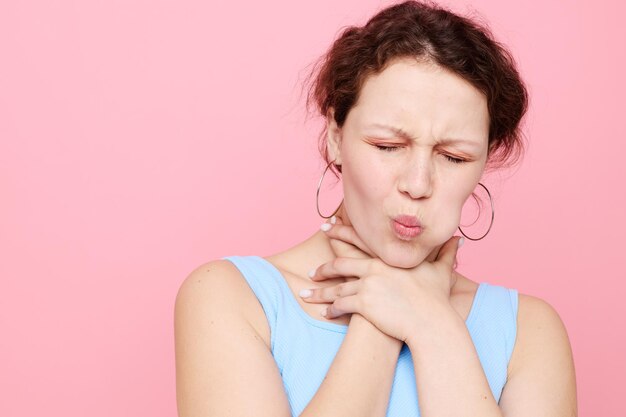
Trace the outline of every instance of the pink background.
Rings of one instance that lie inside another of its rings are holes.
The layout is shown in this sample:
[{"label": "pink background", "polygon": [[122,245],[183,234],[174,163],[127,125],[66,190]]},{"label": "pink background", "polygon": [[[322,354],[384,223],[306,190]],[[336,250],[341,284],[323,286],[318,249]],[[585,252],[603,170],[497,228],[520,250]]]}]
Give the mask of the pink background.
[{"label": "pink background", "polygon": [[[173,306],[178,287],[189,272],[201,263],[227,255],[269,255],[293,245],[312,234],[321,222],[315,210],[315,191],[323,166],[315,148],[320,120],[304,121],[300,86],[309,64],[327,48],[343,25],[361,24],[387,1],[242,2],[166,1],[19,1],[2,1],[0,11],[0,416],[172,416],[176,414],[173,324]],[[623,3],[617,1],[571,2],[555,1],[501,2],[503,1],[444,2],[461,14],[475,9],[490,25],[499,40],[511,47],[531,91],[531,107],[525,128],[531,145],[518,172],[486,178],[496,204],[495,223],[487,238],[479,242],[468,241],[458,255],[461,272],[478,281],[489,281],[544,298],[558,310],[570,333],[577,369],[580,416],[618,416],[626,380],[624,276],[625,157],[624,118],[625,31]],[[335,207],[328,196],[325,212]],[[485,230],[467,229],[475,237]]]}]

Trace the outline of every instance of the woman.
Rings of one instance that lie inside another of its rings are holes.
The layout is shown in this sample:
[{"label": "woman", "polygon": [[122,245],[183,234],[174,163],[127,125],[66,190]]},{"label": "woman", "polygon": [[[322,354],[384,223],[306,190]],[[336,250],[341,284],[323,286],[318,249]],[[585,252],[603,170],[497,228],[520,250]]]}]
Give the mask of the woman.
[{"label": "woman", "polygon": [[182,416],[501,416],[572,416],[577,414],[574,368],[567,333],[557,313],[544,301],[498,285],[474,281],[455,271],[455,257],[462,240],[454,234],[459,225],[463,204],[479,184],[486,167],[502,167],[519,157],[521,146],[520,122],[527,109],[527,92],[508,52],[493,40],[487,29],[436,6],[411,1],[385,8],[362,27],[347,28],[329,50],[316,74],[309,98],[327,120],[320,147],[328,166],[341,174],[344,200],[326,223],[306,241],[273,256],[230,256],[207,263],[194,270],[181,286],[175,305],[178,415]]}]

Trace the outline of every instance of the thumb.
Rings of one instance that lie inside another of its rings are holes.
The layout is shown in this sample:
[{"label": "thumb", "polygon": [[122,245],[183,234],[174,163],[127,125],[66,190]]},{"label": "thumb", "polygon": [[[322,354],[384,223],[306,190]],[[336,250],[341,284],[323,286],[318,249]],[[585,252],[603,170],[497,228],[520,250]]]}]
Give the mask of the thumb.
[{"label": "thumb", "polygon": [[464,238],[459,236],[454,236],[446,242],[441,248],[439,252],[437,257],[436,262],[441,262],[446,264],[453,268],[458,250],[458,248],[464,243]]}]

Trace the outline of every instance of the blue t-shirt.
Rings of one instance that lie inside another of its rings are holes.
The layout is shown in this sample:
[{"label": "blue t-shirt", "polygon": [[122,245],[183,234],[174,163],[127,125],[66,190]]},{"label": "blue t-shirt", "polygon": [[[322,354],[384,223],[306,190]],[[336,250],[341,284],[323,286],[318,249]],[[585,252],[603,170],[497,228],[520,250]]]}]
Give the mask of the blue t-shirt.
[{"label": "blue t-shirt", "polygon": [[[228,256],[223,258],[230,261],[239,269],[258,299],[266,315],[271,333],[271,351],[280,372],[293,416],[299,416],[316,393],[332,363],[346,334],[348,326],[314,319],[302,309],[280,271],[270,262],[259,256]],[[518,296],[517,290],[482,282],[477,289],[466,323],[494,397],[498,403],[506,380],[508,363],[516,340]],[[411,352],[405,343],[399,354],[386,417],[420,417],[418,395]]]}]

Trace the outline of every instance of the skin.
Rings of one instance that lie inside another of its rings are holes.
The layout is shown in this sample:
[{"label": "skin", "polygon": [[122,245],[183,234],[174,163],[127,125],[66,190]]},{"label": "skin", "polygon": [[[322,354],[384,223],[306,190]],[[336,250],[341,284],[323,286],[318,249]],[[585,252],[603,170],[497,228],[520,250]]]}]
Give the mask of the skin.
[{"label": "skin", "polygon": [[[358,101],[351,109],[342,127],[338,127],[329,110],[327,144],[330,158],[342,166],[343,201],[337,213],[343,224],[353,227],[360,240],[360,249],[392,266],[411,269],[425,260],[434,261],[441,247],[457,230],[463,205],[475,189],[484,169],[487,159],[489,118],[485,96],[466,81],[441,67],[411,59],[397,59],[379,74],[368,77],[360,92]],[[307,275],[309,270],[330,261],[339,255],[321,230],[295,247],[265,258],[279,268],[295,294],[306,288],[319,288],[346,282],[346,277],[329,278],[315,286]],[[453,270],[454,284],[450,293],[450,302],[461,317],[467,317],[478,284]],[[398,238],[391,227],[390,219],[399,214],[416,215],[423,226],[422,234],[409,241]],[[311,316],[324,320],[320,315],[325,307],[300,302],[303,309]],[[350,315],[345,314],[325,319],[340,324],[349,324]],[[402,137],[389,130],[374,124],[401,129],[412,137]],[[270,332],[261,317],[256,322],[264,336]],[[443,142],[445,138],[465,139],[469,143]],[[396,149],[383,150],[376,146]],[[448,158],[464,161],[456,162]]]},{"label": "skin", "polygon": [[[388,265],[406,268],[414,267],[426,259],[433,260],[440,246],[454,234],[459,224],[463,204],[475,189],[484,169],[487,158],[489,123],[486,97],[470,84],[440,67],[403,58],[392,64],[381,73],[370,77],[363,87],[357,104],[351,109],[342,128],[338,128],[331,115],[328,136],[329,155],[342,167],[342,179],[344,190],[344,202],[338,214],[346,224],[352,225],[367,247]],[[416,215],[423,226],[423,232],[411,242],[399,239],[390,226],[390,219],[399,214]],[[385,128],[373,127],[374,123],[402,129],[414,138],[404,138]],[[442,138],[463,138],[471,143],[442,143]],[[459,163],[449,160],[446,156],[464,160]],[[391,150],[381,150],[375,145],[389,147]]]}]

